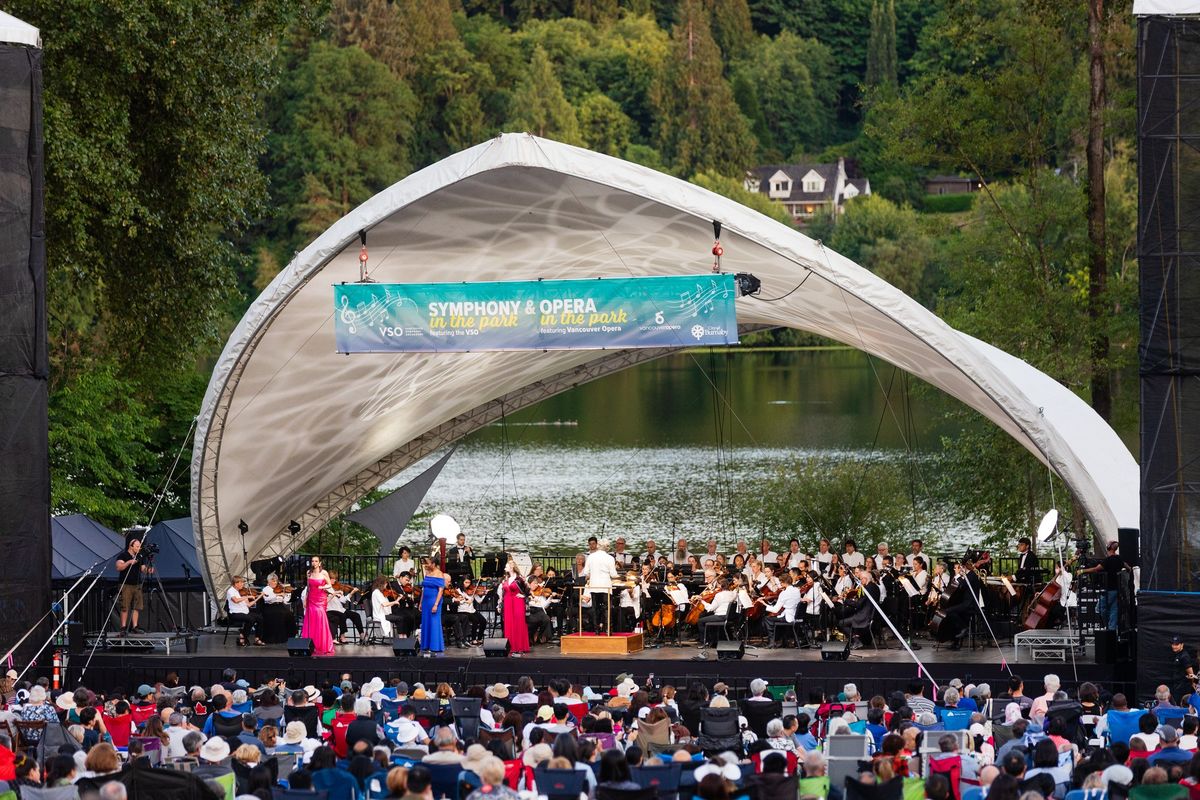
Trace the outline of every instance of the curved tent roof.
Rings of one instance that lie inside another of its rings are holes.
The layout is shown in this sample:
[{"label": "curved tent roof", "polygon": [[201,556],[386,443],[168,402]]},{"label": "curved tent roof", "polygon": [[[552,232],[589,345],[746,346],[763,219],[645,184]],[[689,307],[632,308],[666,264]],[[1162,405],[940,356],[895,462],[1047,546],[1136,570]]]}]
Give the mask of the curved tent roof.
[{"label": "curved tent roof", "polygon": [[76,580],[90,567],[105,558],[109,562],[100,568],[104,580],[117,580],[115,558],[123,549],[125,542],[122,536],[103,525],[82,514],[51,517],[52,556],[52,581]]},{"label": "curved tent roof", "polygon": [[[711,269],[712,221],[723,222],[724,271],[753,273],[762,280],[761,296],[737,300],[739,326],[789,326],[831,337],[895,364],[980,411],[1062,477],[1102,536],[1138,524],[1138,467],[1114,431],[1071,391],[1014,357],[964,335],[874,274],[789,227],[700,187],[632,163],[524,134],[505,134],[415,172],[350,212],[299,253],[252,305],[230,338],[210,382],[198,422],[192,468],[195,536],[210,586],[246,569],[237,524],[243,517],[251,528],[243,541],[250,560],[288,552],[374,487],[426,455],[505,414],[588,380],[664,354],[666,350],[437,353],[344,356],[335,353],[330,284],[358,279],[358,233],[368,230],[372,279],[385,282],[445,282],[705,273]],[[294,538],[286,529],[293,518],[303,527]]]}]

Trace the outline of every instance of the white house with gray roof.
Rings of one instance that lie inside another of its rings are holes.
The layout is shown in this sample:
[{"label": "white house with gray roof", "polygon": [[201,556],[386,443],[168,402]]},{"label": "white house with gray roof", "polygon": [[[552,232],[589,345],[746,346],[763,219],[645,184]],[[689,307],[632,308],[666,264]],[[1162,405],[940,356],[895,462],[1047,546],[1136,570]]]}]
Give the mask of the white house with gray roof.
[{"label": "white house with gray roof", "polygon": [[863,178],[847,178],[844,159],[840,159],[835,163],[821,163],[759,166],[748,171],[744,184],[747,190],[762,193],[784,205],[797,225],[804,226],[820,213],[832,210],[841,214],[845,201],[860,195],[871,195],[869,179]]}]

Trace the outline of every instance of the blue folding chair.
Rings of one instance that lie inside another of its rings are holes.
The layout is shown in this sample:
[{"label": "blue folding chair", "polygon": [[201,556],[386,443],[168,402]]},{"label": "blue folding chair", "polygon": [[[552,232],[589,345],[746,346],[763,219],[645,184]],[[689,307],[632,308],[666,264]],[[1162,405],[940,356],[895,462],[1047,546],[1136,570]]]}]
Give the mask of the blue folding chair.
[{"label": "blue folding chair", "polygon": [[458,781],[459,775],[462,771],[461,766],[457,764],[437,764],[423,763],[431,771],[432,781],[432,792],[435,799],[445,797],[451,800],[459,800],[459,786]]}]

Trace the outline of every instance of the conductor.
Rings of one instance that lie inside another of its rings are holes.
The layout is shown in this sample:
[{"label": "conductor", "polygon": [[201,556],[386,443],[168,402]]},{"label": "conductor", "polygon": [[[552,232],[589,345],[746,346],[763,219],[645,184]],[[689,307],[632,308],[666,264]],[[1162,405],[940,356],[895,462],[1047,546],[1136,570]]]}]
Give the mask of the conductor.
[{"label": "conductor", "polygon": [[579,575],[587,580],[586,589],[591,595],[593,630],[599,634],[602,630],[606,634],[611,633],[608,628],[609,610],[609,601],[614,579],[620,577],[614,559],[607,551],[609,544],[608,539],[600,539],[597,544],[597,548],[588,554]]}]

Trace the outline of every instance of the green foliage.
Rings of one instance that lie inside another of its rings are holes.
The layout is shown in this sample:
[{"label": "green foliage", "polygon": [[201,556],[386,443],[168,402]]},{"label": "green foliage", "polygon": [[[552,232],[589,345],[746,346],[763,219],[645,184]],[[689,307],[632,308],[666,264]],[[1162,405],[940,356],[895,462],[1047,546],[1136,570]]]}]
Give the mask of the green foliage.
[{"label": "green foliage", "polygon": [[740,180],[713,173],[700,172],[690,178],[690,182],[743,204],[775,220],[791,227],[793,223],[791,216],[782,204],[769,198],[765,193],[748,191]]},{"label": "green foliage", "polygon": [[978,195],[977,193],[960,193],[962,194],[926,195],[922,202],[922,209],[927,212],[934,213],[960,213],[970,210],[973,206]]},{"label": "green foliage", "polygon": [[405,175],[410,166],[408,147],[413,135],[412,121],[416,102],[409,88],[385,66],[358,47],[339,48],[318,41],[290,74],[281,92],[282,116],[271,140],[272,161],[279,166],[275,171],[285,234],[296,246],[307,242],[361,202]]},{"label": "green foliage", "polygon": [[721,54],[712,37],[705,11],[698,0],[683,0],[679,10],[680,18],[673,30],[670,54],[658,79],[651,89],[651,99],[658,116],[656,136],[658,148],[679,174],[686,176],[701,171],[712,171],[731,176],[739,176],[749,167],[755,144],[753,137],[735,102],[729,85],[722,76]]},{"label": "green foliage", "polygon": [[56,342],[81,341],[85,347],[110,351],[126,373],[143,376],[174,367],[213,345],[234,284],[234,266],[242,259],[230,242],[265,199],[265,182],[256,165],[265,132],[256,108],[277,77],[276,49],[282,32],[307,7],[303,0],[177,0],[173,2],[66,0],[55,3],[15,0],[5,9],[40,27],[45,45],[46,218],[52,335]]},{"label": "green foliage", "polygon": [[621,109],[618,103],[602,93],[594,92],[584,99],[579,108],[579,122],[584,141],[590,149],[620,157],[628,147],[634,126],[633,122]]},{"label": "green foliage", "polygon": [[896,41],[896,16],[894,0],[887,0],[883,4],[876,0],[872,4],[870,20],[870,36],[868,46],[865,82],[868,88],[894,90],[897,85],[898,64]]},{"label": "green foliage", "polygon": [[778,161],[792,154],[816,151],[832,137],[837,96],[833,59],[829,49],[815,39],[805,39],[785,30],[774,38],[759,37],[751,57],[733,65],[733,77],[738,103],[745,115],[754,122],[754,130],[763,152],[762,162]]},{"label": "green foliage", "polygon": [[713,38],[726,59],[735,60],[745,56],[753,40],[753,33],[750,10],[746,0],[704,0],[710,11],[710,19]]},{"label": "green foliage", "polygon": [[843,213],[837,221],[827,241],[832,249],[864,266],[908,295],[915,297],[921,284],[924,271],[931,254],[931,243],[921,232],[918,216],[910,206],[898,206],[881,196],[870,195],[855,198],[847,202]]},{"label": "green foliage", "polygon": [[567,100],[546,51],[539,45],[534,48],[528,74],[517,87],[513,97],[513,115],[508,126],[513,130],[524,131],[569,144],[579,145],[583,143],[575,110]]},{"label": "green foliage", "polygon": [[146,520],[150,509],[148,499],[155,489],[148,483],[148,476],[154,475],[157,465],[150,447],[153,423],[144,404],[135,397],[136,385],[121,376],[112,364],[97,364],[80,371],[53,392],[50,404],[50,465],[52,492],[51,505],[54,514],[82,513],[112,527],[121,527]]},{"label": "green foliage", "polygon": [[907,467],[900,461],[882,456],[875,456],[858,461],[831,456],[795,460],[743,498],[747,512],[762,530],[785,532],[807,541],[825,537],[835,542],[854,537],[865,552],[877,541],[894,541],[927,534],[930,519],[919,503],[913,503]]}]

